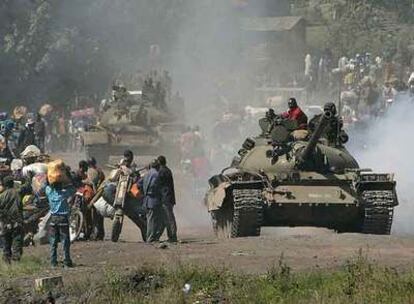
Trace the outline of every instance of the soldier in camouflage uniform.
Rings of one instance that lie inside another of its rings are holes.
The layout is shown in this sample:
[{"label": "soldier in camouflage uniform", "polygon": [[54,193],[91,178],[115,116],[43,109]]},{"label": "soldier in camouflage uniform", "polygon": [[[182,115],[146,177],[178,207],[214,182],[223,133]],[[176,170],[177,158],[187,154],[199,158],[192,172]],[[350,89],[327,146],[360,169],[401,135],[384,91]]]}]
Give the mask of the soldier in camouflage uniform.
[{"label": "soldier in camouflage uniform", "polygon": [[3,250],[4,253],[3,258],[7,264],[13,261],[20,261],[23,251],[23,208],[19,193],[14,187],[14,182],[12,177],[8,176],[3,179],[2,183],[4,190],[0,195],[0,236],[4,247]]}]

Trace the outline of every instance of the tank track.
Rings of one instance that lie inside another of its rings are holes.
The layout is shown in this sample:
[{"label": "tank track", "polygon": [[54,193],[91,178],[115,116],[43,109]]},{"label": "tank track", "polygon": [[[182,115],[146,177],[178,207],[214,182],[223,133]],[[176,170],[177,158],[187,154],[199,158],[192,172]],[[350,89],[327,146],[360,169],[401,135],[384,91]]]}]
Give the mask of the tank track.
[{"label": "tank track", "polygon": [[261,227],[263,220],[263,210],[262,189],[233,189],[233,196],[234,206],[233,219],[231,233],[231,237],[234,238],[239,237],[256,236],[260,236]]},{"label": "tank track", "polygon": [[367,190],[362,192],[362,198],[364,202],[364,218],[362,228],[362,233],[368,234],[389,235],[391,232],[392,223],[393,219],[393,211],[395,204],[395,195],[393,190],[384,190],[380,191],[376,190]]}]

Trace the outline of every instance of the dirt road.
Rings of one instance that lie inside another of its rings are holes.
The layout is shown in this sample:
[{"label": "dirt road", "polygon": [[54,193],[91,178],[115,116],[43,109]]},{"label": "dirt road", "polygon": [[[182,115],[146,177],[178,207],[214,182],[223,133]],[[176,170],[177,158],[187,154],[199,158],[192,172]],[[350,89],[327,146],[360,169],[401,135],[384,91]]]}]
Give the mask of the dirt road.
[{"label": "dirt road", "polygon": [[[264,228],[261,237],[224,240],[218,240],[213,236],[208,215],[202,204],[188,195],[188,190],[191,186],[191,181],[183,179],[177,181],[178,202],[176,213],[179,225],[179,237],[182,241],[176,245],[170,245],[165,249],[160,249],[155,246],[144,244],[136,227],[128,221],[124,227],[120,243],[102,242],[78,242],[73,245],[73,252],[74,260],[80,269],[95,269],[106,265],[135,266],[146,264],[169,265],[189,264],[208,265],[255,273],[263,273],[283,257],[284,262],[294,269],[335,268],[341,266],[349,259],[357,255],[360,250],[366,255],[382,264],[403,268],[411,268],[414,264],[414,237],[406,236],[377,236],[357,234],[337,234],[326,229],[306,228]],[[25,252],[38,256],[47,256],[48,251],[47,247],[28,248]],[[108,219],[107,225],[110,232]]]},{"label": "dirt road", "polygon": [[[304,270],[322,268],[333,268],[340,267],[349,259],[356,256],[360,250],[370,258],[382,264],[404,269],[414,267],[414,238],[410,237],[386,236],[375,236],[355,234],[338,234],[325,230],[309,228],[291,229],[264,229],[262,236],[255,238],[248,238],[224,240],[218,240],[204,230],[200,229],[180,229],[181,243],[161,249],[156,246],[145,244],[139,240],[138,234],[134,227],[128,224],[120,242],[115,244],[109,241],[101,242],[79,242],[74,244],[72,248],[74,259],[79,268],[97,268],[105,266],[137,266],[147,264],[172,266],[181,264],[210,265],[251,273],[264,273],[273,265],[277,265],[282,256],[285,263],[296,270]],[[36,256],[47,256],[48,252],[47,246],[28,249],[25,251]]]}]

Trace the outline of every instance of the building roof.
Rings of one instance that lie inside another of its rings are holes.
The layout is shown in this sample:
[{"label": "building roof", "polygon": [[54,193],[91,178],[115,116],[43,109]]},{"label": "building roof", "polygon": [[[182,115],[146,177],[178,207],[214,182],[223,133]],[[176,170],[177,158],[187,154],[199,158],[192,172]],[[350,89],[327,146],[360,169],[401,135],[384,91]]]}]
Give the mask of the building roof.
[{"label": "building roof", "polygon": [[281,17],[264,17],[244,18],[242,21],[242,29],[248,31],[268,31],[279,32],[292,30],[295,27],[304,19],[300,16],[285,16]]}]

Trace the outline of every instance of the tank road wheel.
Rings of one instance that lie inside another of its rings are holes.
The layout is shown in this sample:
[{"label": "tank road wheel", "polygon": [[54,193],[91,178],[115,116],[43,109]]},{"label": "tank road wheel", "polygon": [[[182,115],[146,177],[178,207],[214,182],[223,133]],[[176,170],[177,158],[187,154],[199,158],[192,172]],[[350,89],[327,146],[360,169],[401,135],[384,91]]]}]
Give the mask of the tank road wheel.
[{"label": "tank road wheel", "polygon": [[375,190],[371,190],[369,191],[364,191],[362,194],[362,198],[364,202],[364,216],[362,226],[362,233],[368,234],[389,235],[391,232],[392,223],[393,219],[393,207],[395,206],[394,201],[396,198],[394,191],[390,190],[379,191]]},{"label": "tank road wheel", "polygon": [[112,226],[111,241],[114,242],[118,242],[122,229],[123,224],[121,218],[117,216],[115,216],[113,220]]},{"label": "tank road wheel", "polygon": [[214,232],[217,238],[221,239],[230,238],[231,236],[232,224],[233,212],[231,209],[227,208],[226,209],[216,210],[211,212],[213,227]]},{"label": "tank road wheel", "polygon": [[235,238],[237,237],[260,236],[261,227],[263,220],[263,211],[262,190],[258,189],[233,189],[234,210],[232,228],[231,233],[231,237]]}]

